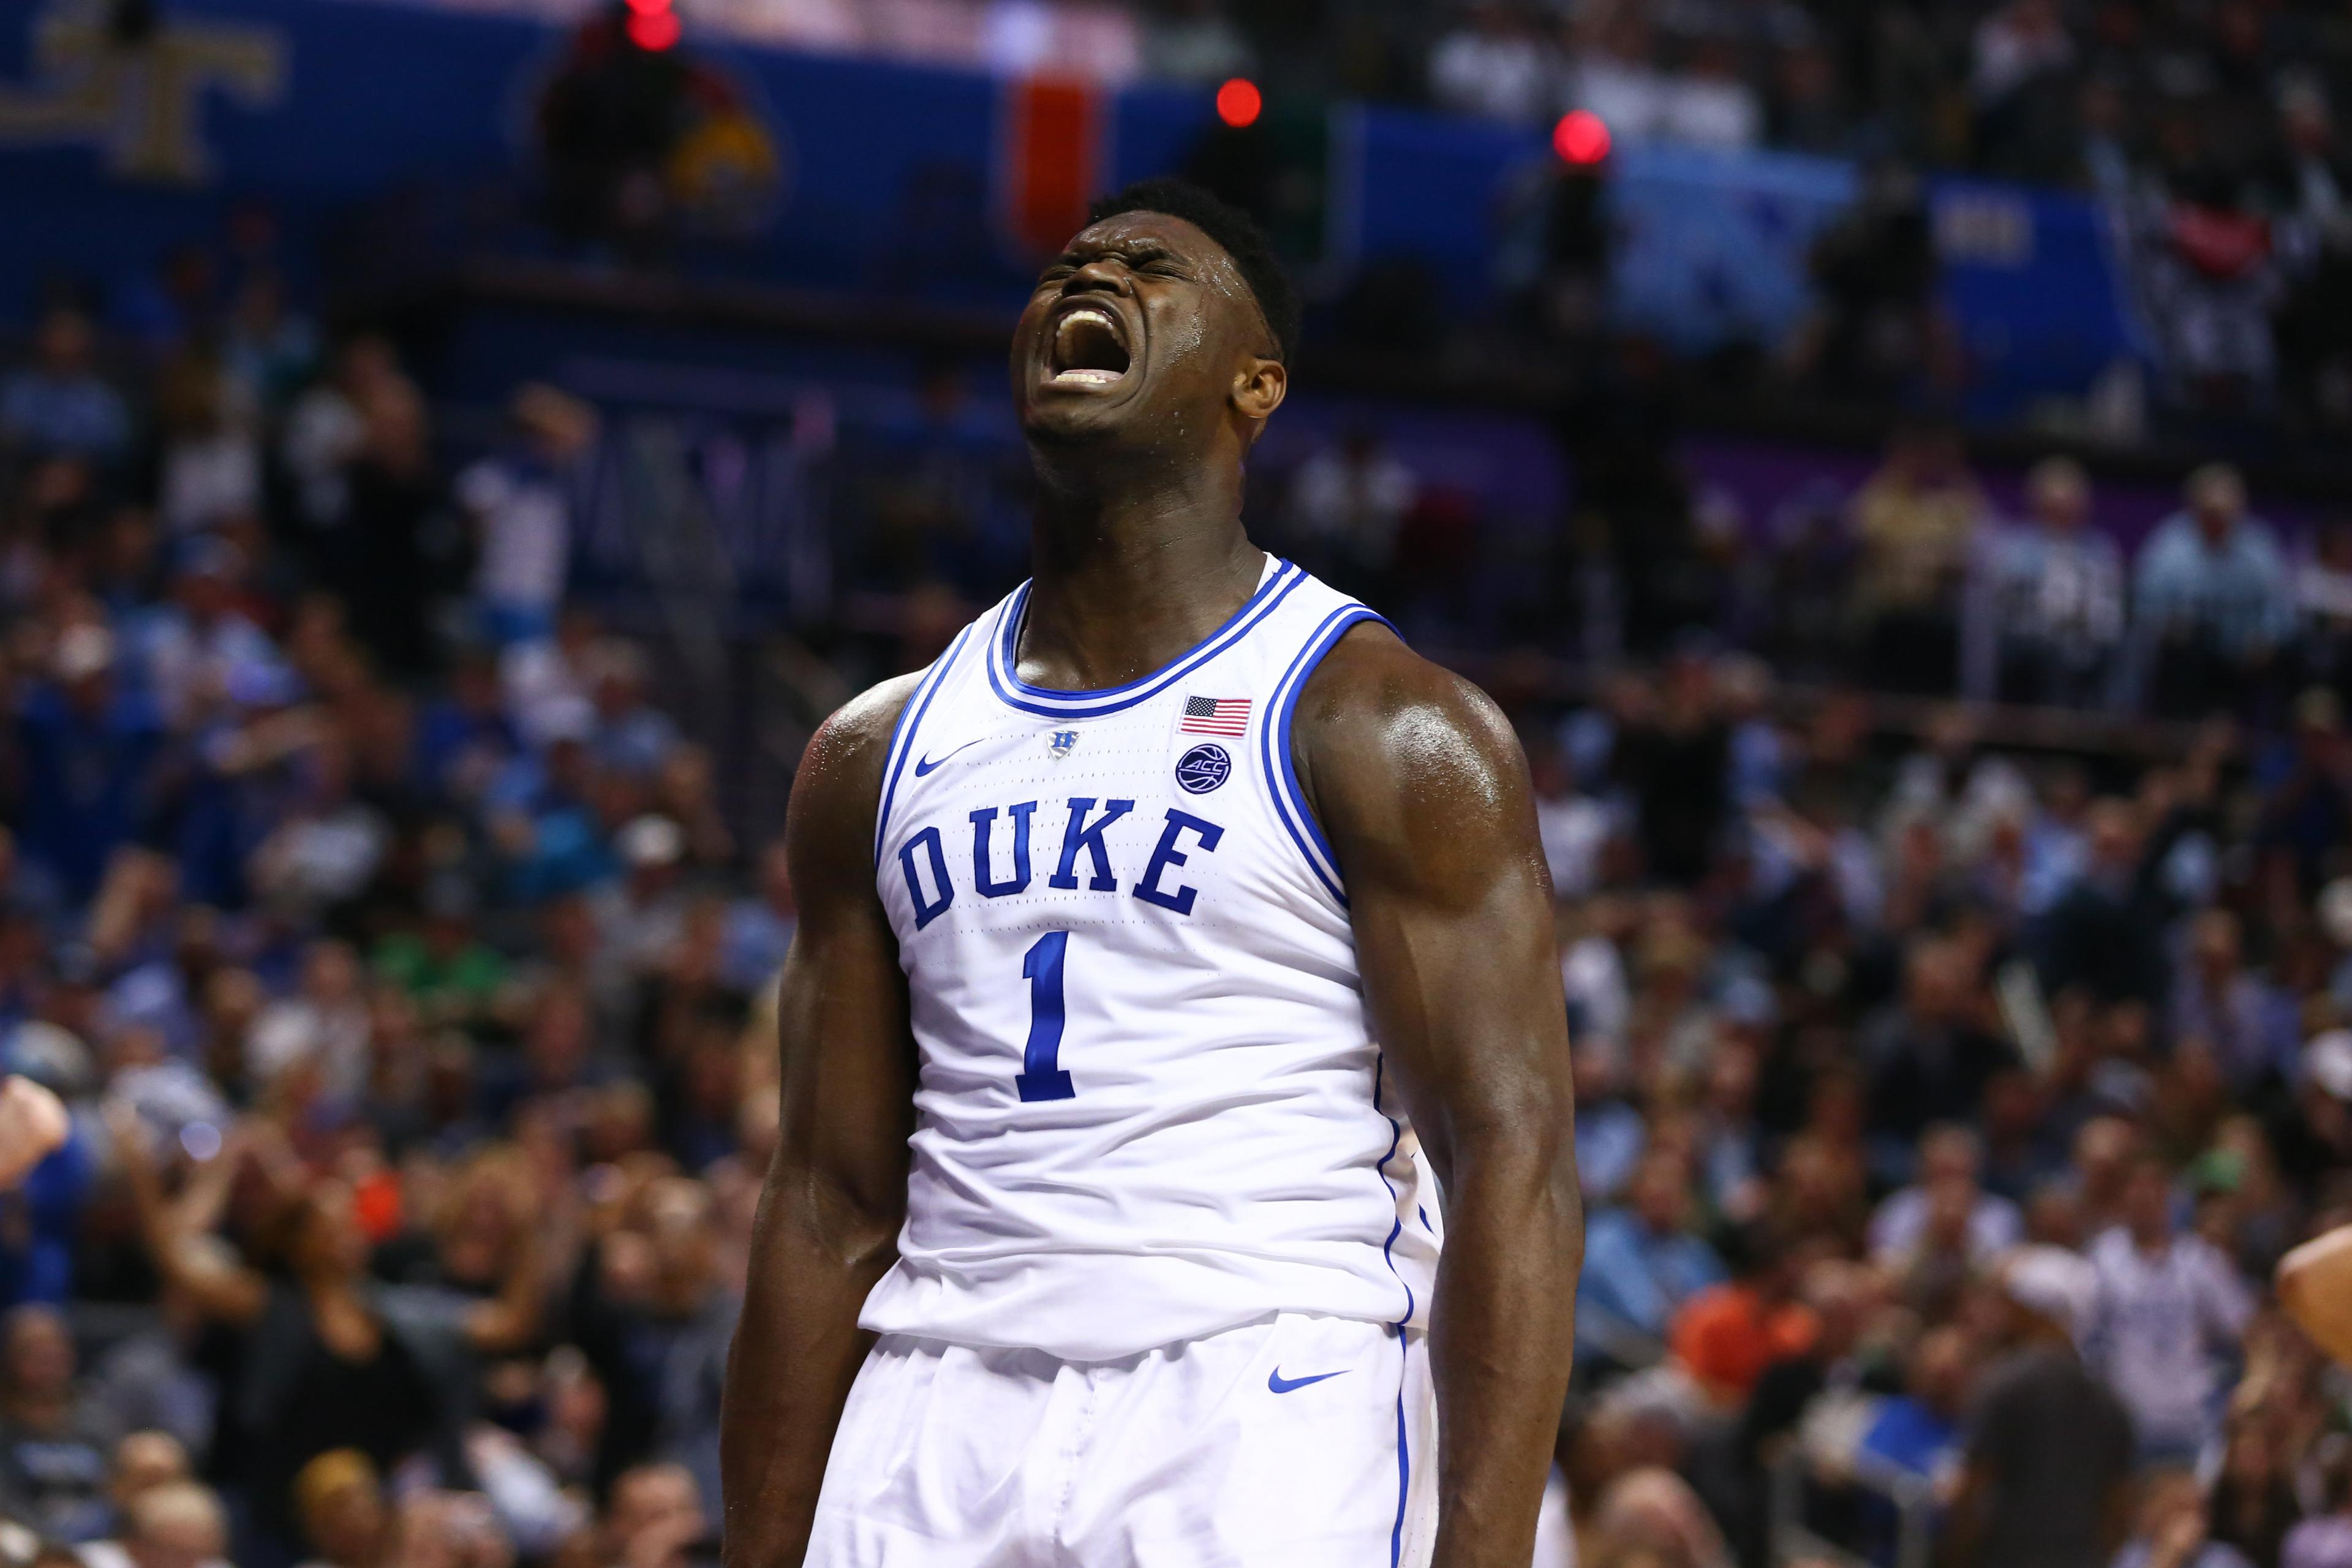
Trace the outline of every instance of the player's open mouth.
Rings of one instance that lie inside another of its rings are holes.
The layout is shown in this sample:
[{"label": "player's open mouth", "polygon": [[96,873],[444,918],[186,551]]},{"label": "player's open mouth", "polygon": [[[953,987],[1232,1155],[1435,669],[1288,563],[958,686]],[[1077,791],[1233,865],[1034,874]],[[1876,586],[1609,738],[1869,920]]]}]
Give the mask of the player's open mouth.
[{"label": "player's open mouth", "polygon": [[1048,354],[1052,384],[1072,387],[1107,385],[1123,377],[1132,362],[1123,324],[1109,310],[1094,305],[1080,305],[1062,314],[1055,323]]}]

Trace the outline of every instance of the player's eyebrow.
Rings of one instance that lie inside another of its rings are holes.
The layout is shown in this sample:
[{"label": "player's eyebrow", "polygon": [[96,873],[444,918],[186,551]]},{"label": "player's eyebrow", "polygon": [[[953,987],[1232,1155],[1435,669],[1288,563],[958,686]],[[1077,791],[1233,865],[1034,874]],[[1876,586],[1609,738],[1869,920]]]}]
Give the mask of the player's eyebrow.
[{"label": "player's eyebrow", "polygon": [[1187,259],[1160,239],[1139,237],[1129,239],[1106,239],[1073,244],[1062,253],[1054,265],[1074,268],[1105,256],[1116,256],[1132,267],[1166,259],[1184,264]]}]

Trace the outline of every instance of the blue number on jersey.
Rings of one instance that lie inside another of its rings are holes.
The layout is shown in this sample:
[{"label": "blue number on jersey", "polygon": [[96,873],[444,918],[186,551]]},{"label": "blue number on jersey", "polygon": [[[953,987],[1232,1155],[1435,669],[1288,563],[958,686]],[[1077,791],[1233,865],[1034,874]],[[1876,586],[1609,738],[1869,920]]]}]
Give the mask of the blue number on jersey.
[{"label": "blue number on jersey", "polygon": [[1070,1075],[1058,1068],[1058,1052],[1065,1027],[1064,961],[1068,941],[1066,931],[1044,933],[1024,955],[1023,975],[1031,982],[1032,1021],[1024,1054],[1024,1070],[1016,1076],[1016,1088],[1024,1103],[1074,1098],[1074,1089]]}]

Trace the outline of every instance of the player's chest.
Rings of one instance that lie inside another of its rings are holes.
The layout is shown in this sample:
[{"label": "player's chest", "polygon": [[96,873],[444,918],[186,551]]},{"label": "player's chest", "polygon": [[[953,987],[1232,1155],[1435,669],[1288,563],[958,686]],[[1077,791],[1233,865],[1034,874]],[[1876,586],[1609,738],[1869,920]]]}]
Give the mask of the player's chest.
[{"label": "player's chest", "polygon": [[903,941],[956,910],[960,926],[980,910],[1012,919],[1037,905],[1103,905],[1099,918],[1191,920],[1205,897],[1216,901],[1251,882],[1268,852],[1263,751],[1251,700],[1237,698],[1206,711],[1180,696],[1092,721],[1048,720],[981,708],[928,721],[897,783],[877,872]]}]

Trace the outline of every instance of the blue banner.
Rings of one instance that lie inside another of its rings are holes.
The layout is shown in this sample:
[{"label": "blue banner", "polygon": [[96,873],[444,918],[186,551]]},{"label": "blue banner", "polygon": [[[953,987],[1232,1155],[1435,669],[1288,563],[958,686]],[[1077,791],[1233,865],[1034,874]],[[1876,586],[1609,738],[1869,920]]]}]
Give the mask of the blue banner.
[{"label": "blue banner", "polygon": [[[548,247],[533,216],[538,101],[571,47],[565,31],[522,19],[355,0],[179,0],[139,52],[111,49],[84,7],[53,0],[0,26],[0,205],[43,221],[9,224],[0,241],[0,315],[20,320],[40,282],[62,271],[133,289],[175,239],[216,237],[237,203],[268,203],[298,273],[323,235],[339,229],[362,259],[386,266]],[[1123,92],[1084,119],[1099,144],[1074,151],[1024,142],[1009,108],[1021,86],[967,71],[773,51],[688,37],[688,49],[729,118],[678,183],[702,182],[735,204],[677,254],[688,267],[802,286],[1004,307],[1020,297],[1034,261],[1006,215],[1014,192],[1070,172],[1045,165],[1069,157],[1097,188],[1182,164],[1214,123],[1205,91],[1148,88]],[[1618,242],[1611,294],[1616,318],[1696,353],[1734,341],[1777,348],[1809,309],[1809,250],[1854,194],[1851,165],[1804,156],[1624,147],[1612,159],[1611,210]],[[2041,393],[2078,393],[2132,345],[2099,212],[2081,198],[1958,180],[1931,187],[1946,300],[1968,355],[1973,411],[2003,416]],[[1335,291],[1359,265],[1410,258],[1423,264],[1457,317],[1491,309],[1509,208],[1550,156],[1539,134],[1401,110],[1339,107],[1321,139],[1324,247],[1315,283]]]}]

